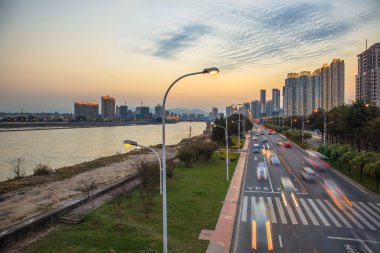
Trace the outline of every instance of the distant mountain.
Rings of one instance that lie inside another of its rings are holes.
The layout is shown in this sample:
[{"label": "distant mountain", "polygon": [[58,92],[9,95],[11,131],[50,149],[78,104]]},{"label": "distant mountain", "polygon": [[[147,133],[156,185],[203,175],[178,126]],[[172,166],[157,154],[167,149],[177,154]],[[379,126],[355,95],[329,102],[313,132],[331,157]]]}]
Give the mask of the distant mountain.
[{"label": "distant mountain", "polygon": [[208,113],[200,109],[195,108],[193,109],[176,108],[172,109],[166,109],[169,110],[171,112],[173,112],[179,114],[185,113],[186,114],[194,113],[197,114],[202,114],[207,115]]}]

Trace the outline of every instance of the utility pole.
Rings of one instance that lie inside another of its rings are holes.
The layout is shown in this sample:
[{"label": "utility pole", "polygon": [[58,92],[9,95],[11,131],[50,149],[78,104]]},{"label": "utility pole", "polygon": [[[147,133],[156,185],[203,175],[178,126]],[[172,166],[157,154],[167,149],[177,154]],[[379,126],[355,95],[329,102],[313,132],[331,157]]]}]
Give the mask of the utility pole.
[{"label": "utility pole", "polygon": [[189,139],[191,139],[191,135],[192,129],[190,125],[189,130]]}]

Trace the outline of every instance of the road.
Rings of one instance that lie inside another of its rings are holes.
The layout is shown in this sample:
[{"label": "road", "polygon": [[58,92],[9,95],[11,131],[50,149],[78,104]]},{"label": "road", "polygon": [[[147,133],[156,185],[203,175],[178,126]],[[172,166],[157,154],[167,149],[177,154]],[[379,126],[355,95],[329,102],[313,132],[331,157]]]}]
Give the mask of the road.
[{"label": "road", "polygon": [[[270,150],[264,150],[259,154],[255,154],[250,150],[254,143],[258,143],[250,138],[246,167],[233,240],[230,252],[236,253],[257,252],[267,252],[264,250],[254,251],[251,246],[252,238],[252,223],[255,201],[266,202],[270,213],[269,218],[272,225],[273,252],[320,252],[349,253],[380,252],[380,198],[376,195],[367,192],[343,178],[331,169],[324,170],[316,170],[318,177],[317,182],[307,182],[301,176],[301,168],[308,165],[305,159],[308,154],[293,145],[289,148],[275,144],[277,139],[286,140],[278,135],[266,135],[263,136],[268,139]],[[352,204],[352,208],[340,209],[325,195],[322,181],[324,179],[333,179]],[[281,198],[280,178],[283,176],[289,177],[296,189],[296,194],[298,198],[299,208],[292,205],[285,206]],[[256,168],[259,162],[265,162],[268,168],[269,175],[267,180],[257,180]],[[270,161],[270,154],[277,154],[281,162],[281,165],[272,165]]]}]

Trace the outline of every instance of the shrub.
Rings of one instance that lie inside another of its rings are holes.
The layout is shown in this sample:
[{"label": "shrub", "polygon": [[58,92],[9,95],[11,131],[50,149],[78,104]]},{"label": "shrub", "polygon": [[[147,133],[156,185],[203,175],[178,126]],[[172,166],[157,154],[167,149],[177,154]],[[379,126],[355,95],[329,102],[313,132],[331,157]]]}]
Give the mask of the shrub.
[{"label": "shrub", "polygon": [[52,168],[48,165],[50,164],[46,164],[41,162],[37,164],[34,168],[34,175],[47,175],[51,173],[52,173]]},{"label": "shrub", "polygon": [[184,162],[186,167],[191,167],[192,160],[193,160],[196,155],[195,152],[194,148],[190,146],[186,146],[182,148],[179,151],[178,157],[181,162]]}]

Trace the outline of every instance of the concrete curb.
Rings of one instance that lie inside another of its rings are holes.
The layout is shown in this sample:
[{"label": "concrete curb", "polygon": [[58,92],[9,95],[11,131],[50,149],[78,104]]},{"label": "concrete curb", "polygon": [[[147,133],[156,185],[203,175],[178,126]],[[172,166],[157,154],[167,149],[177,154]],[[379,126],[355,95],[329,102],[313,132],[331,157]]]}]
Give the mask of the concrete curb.
[{"label": "concrete curb", "polygon": [[127,183],[135,180],[139,178],[139,174],[136,174],[120,179],[111,184],[104,187],[98,191],[92,196],[89,198],[76,198],[67,200],[63,205],[57,208],[31,218],[25,221],[23,221],[4,230],[0,234],[0,250],[4,249],[10,246],[36,232],[44,229],[49,225],[53,223],[61,216],[86,203],[92,198],[96,198],[102,195],[106,194],[115,189]]},{"label": "concrete curb", "polygon": [[[241,152],[240,157],[237,164],[227,193],[214,231],[208,230],[202,230],[199,239],[208,240],[210,241],[206,253],[226,253],[230,252],[230,249],[233,235],[241,190],[242,182],[244,175],[245,165],[248,152]],[[242,149],[247,151],[249,142],[246,136],[246,140]]]}]

